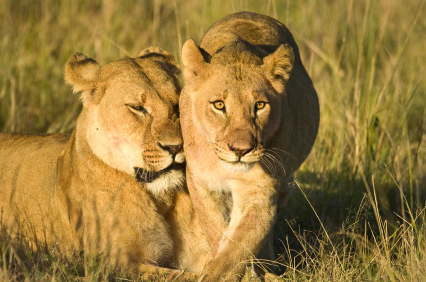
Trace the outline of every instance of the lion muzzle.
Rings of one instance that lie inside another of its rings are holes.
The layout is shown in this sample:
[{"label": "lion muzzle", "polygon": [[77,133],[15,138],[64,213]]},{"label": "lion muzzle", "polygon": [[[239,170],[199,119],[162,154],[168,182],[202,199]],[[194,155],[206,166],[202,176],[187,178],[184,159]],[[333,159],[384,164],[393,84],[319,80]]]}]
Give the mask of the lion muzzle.
[{"label": "lion muzzle", "polygon": [[173,164],[166,168],[162,170],[158,171],[150,171],[142,168],[134,167],[135,174],[135,178],[140,182],[145,183],[151,183],[165,173],[170,171],[173,170],[183,170],[184,168],[183,164],[174,163]]}]

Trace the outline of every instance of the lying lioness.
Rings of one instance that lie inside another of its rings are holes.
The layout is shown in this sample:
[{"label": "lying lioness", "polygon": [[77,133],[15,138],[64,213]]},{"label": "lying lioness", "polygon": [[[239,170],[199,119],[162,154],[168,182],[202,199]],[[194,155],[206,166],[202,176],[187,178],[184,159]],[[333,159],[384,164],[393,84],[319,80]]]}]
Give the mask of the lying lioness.
[{"label": "lying lioness", "polygon": [[243,12],[225,17],[214,24],[203,37],[199,46],[191,39],[184,44],[182,51],[185,83],[180,102],[181,122],[187,166],[187,181],[189,191],[215,256],[205,269],[204,281],[218,281],[221,277],[236,278],[232,273],[243,273],[244,263],[255,257],[273,259],[272,245],[265,246],[265,242],[271,238],[272,230],[276,217],[278,201],[284,204],[287,197],[292,174],[307,157],[315,140],[319,124],[319,109],[316,91],[301,61],[297,45],[288,29],[281,23],[269,17],[251,13]]},{"label": "lying lioness", "polygon": [[150,47],[137,58],[126,58],[100,67],[97,62],[80,53],[71,56],[65,67],[65,80],[73,86],[75,92],[82,92],[81,97],[83,108],[71,137],[60,134],[42,135],[0,134],[0,204],[2,212],[1,225],[14,237],[20,237],[31,242],[36,247],[41,244],[60,249],[62,253],[71,255],[82,250],[88,255],[103,254],[113,265],[117,265],[126,270],[133,269],[150,270],[145,264],[152,264],[167,267],[171,266],[194,271],[201,269],[208,254],[209,247],[193,210],[190,198],[185,189],[182,140],[177,109],[180,89],[177,76],[179,70],[172,56],[158,48]]}]

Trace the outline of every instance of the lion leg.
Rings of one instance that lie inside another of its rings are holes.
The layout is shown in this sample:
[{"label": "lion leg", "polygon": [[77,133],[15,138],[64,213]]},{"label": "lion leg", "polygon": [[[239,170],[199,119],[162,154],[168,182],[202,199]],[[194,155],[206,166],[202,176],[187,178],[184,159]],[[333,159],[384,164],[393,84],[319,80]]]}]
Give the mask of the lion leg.
[{"label": "lion leg", "polygon": [[277,200],[277,195],[275,187],[267,181],[260,183],[255,179],[262,179],[258,177],[254,177],[254,182],[244,181],[235,181],[233,187],[233,199],[234,203],[232,211],[230,224],[224,233],[219,245],[216,257],[206,266],[203,278],[203,281],[217,281],[221,278],[228,280],[239,280],[244,272],[246,266],[252,260],[255,262],[258,255],[265,243],[275,221]]},{"label": "lion leg", "polygon": [[[268,272],[272,272],[276,273],[278,271],[278,267],[275,261],[274,244],[275,232],[273,227],[267,237],[265,245],[260,252],[258,258],[262,261],[260,268],[256,266],[256,273],[262,276]],[[277,221],[282,214],[284,209],[287,204],[289,196],[294,188],[294,174],[292,174],[285,179],[279,190],[277,205]]]},{"label": "lion leg", "polygon": [[280,188],[279,193],[277,207],[277,218],[279,218],[282,213],[284,208],[287,204],[289,197],[291,193],[294,188],[294,174],[291,174],[291,175],[287,177],[284,181],[284,182]]},{"label": "lion leg", "polygon": [[199,220],[209,242],[212,251],[211,256],[215,256],[219,247],[219,242],[223,235],[223,233],[227,227],[227,223],[225,220],[225,213],[218,204],[221,200],[219,195],[214,196],[209,190],[200,183],[195,181],[190,170],[187,168],[186,176],[188,189]]},{"label": "lion leg", "polygon": [[[265,244],[258,256],[260,260],[260,267],[256,267],[255,270],[258,275],[264,276],[265,273],[272,272],[276,273],[278,271],[278,267],[275,261],[274,244],[275,232],[273,227],[267,236]],[[284,182],[279,189],[279,192],[277,204],[277,220],[282,214],[284,209],[287,204],[290,195],[294,187],[294,174],[292,174],[284,180]]]},{"label": "lion leg", "polygon": [[260,276],[264,276],[265,273],[270,272],[277,272],[278,268],[276,262],[275,263],[274,242],[274,228],[272,228],[268,234],[266,238],[266,241],[258,256],[258,261],[254,265],[254,271]]}]

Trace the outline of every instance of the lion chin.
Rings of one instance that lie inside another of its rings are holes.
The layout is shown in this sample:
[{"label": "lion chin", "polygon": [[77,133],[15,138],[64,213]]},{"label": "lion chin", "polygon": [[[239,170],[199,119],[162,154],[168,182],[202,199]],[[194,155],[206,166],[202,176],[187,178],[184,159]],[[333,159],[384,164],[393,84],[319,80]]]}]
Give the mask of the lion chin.
[{"label": "lion chin", "polygon": [[232,172],[235,172],[244,173],[248,171],[253,167],[255,163],[248,163],[240,161],[236,162],[229,163],[229,167]]},{"label": "lion chin", "polygon": [[222,163],[229,172],[242,173],[248,172],[257,162],[247,162],[240,159],[234,160],[235,159],[229,160],[228,160],[220,156],[217,157],[222,161]]},{"label": "lion chin", "polygon": [[184,172],[185,168],[184,164],[178,163],[174,163],[163,170],[157,171],[149,171],[145,169],[137,167],[134,167],[135,173],[135,179],[140,182],[146,185],[149,191],[155,194],[159,194],[167,190],[167,188],[174,187],[178,188],[184,186],[185,182],[185,177]]}]

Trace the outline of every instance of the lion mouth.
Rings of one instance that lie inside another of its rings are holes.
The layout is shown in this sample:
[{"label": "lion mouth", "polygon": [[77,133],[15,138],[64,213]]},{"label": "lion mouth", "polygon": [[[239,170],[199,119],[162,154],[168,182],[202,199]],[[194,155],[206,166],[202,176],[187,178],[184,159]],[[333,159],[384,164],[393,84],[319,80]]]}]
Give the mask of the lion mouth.
[{"label": "lion mouth", "polygon": [[149,171],[142,168],[136,167],[134,167],[135,173],[135,178],[140,182],[147,183],[151,183],[165,173],[172,170],[183,170],[184,166],[182,165],[184,164],[174,163],[173,164],[166,168],[162,170],[158,171]]},{"label": "lion mouth", "polygon": [[242,157],[236,157],[232,156],[230,159],[225,157],[223,157],[218,154],[215,155],[220,159],[220,160],[230,164],[239,165],[251,165],[255,163],[259,162],[259,160],[251,160],[253,159],[247,160],[243,160]]}]

